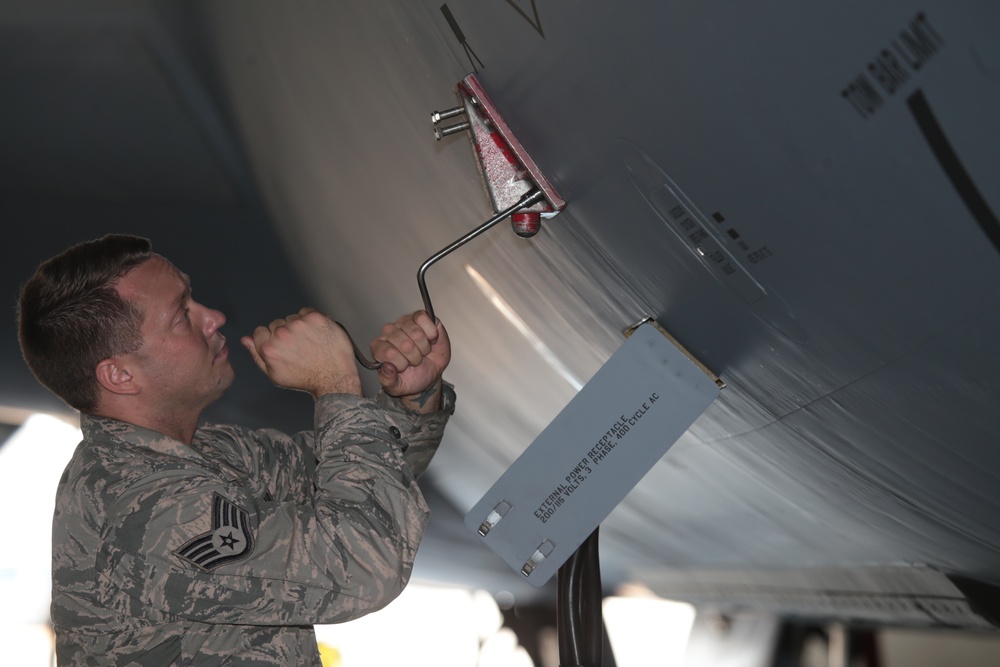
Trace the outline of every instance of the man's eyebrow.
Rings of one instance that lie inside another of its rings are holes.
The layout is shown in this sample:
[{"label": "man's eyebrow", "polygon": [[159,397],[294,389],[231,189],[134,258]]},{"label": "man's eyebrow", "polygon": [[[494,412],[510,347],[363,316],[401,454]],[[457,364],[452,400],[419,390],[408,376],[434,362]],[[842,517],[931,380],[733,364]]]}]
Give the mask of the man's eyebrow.
[{"label": "man's eyebrow", "polygon": [[184,283],[185,288],[184,289],[175,300],[173,304],[173,311],[181,310],[188,298],[190,298],[192,292],[191,290],[190,277],[183,273],[179,273]]}]

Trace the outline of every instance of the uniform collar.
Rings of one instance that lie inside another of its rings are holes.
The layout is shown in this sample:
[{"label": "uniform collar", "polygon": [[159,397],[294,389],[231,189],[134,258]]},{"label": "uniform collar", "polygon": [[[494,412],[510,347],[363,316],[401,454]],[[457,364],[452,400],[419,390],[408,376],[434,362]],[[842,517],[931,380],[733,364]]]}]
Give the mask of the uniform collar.
[{"label": "uniform collar", "polygon": [[165,454],[187,458],[202,458],[193,448],[178,440],[157,431],[112,418],[85,414],[81,414],[81,430],[86,441],[101,444],[112,444],[119,443],[141,447]]}]

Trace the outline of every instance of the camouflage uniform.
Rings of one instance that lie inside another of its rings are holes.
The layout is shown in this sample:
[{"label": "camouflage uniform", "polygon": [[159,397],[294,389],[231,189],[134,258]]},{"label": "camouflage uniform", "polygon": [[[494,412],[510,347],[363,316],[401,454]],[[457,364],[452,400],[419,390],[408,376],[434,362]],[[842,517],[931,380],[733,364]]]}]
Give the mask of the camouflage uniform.
[{"label": "camouflage uniform", "polygon": [[443,411],[419,416],[383,394],[375,400],[345,395],[326,395],[315,402],[315,430],[292,437],[272,430],[253,431],[225,424],[199,428],[191,447],[153,431],[111,419],[82,415],[83,439],[59,484],[54,522],[52,615],[60,667],[103,665],[225,665],[229,666],[320,665],[312,624],[342,622],[381,608],[399,594],[408,579],[428,512],[415,480],[432,458],[454,406],[454,390],[446,385]]}]

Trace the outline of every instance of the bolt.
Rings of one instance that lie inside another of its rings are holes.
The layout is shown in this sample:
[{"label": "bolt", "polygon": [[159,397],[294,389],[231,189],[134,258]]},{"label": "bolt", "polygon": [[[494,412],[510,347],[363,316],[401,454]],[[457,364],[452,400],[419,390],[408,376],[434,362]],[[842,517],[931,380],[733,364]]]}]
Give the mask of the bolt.
[{"label": "bolt", "polygon": [[468,130],[470,126],[470,122],[466,122],[442,128],[435,128],[435,138],[439,141],[445,137],[462,131]]},{"label": "bolt", "polygon": [[435,125],[439,124],[442,120],[454,117],[462,114],[464,111],[464,107],[456,107],[442,111],[436,111],[432,112],[431,117],[432,123]]}]

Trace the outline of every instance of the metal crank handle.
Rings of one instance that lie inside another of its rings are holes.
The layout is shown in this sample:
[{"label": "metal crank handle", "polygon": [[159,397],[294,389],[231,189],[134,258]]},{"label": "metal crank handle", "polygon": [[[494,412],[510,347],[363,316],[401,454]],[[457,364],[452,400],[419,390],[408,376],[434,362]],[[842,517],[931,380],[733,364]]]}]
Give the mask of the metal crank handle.
[{"label": "metal crank handle", "polygon": [[344,325],[337,321],[334,321],[346,334],[352,345],[355,358],[360,365],[369,370],[378,370],[383,366],[382,362],[371,360],[368,359],[356,343]]},{"label": "metal crank handle", "polygon": [[435,322],[437,321],[426,285],[425,275],[430,266],[445,256],[483,233],[504,219],[522,209],[544,200],[545,196],[541,190],[533,189],[521,197],[515,204],[500,212],[475,229],[431,256],[421,266],[418,271],[417,279],[425,310]]},{"label": "metal crank handle", "polygon": [[[426,311],[435,322],[437,321],[426,285],[425,276],[427,269],[437,261],[481,234],[512,214],[522,209],[544,200],[545,196],[541,190],[533,189],[524,195],[513,205],[497,214],[478,227],[428,258],[418,270],[418,285]],[[382,362],[370,360],[363,353],[342,324],[336,322],[346,333],[351,342],[356,359],[360,365],[369,370],[378,370],[383,366]]]}]

